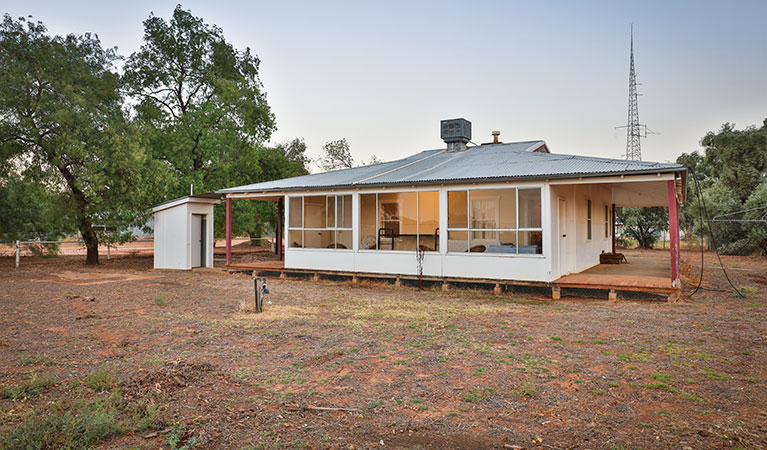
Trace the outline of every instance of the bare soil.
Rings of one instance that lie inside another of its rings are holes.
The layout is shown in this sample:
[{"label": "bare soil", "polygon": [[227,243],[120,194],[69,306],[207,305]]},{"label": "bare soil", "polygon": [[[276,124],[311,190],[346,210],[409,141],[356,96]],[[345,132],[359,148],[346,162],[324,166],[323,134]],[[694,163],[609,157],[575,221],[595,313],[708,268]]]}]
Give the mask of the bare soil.
[{"label": "bare soil", "polygon": [[[228,274],[219,268],[188,271],[153,271],[151,257],[114,258],[95,268],[83,266],[81,257],[66,256],[50,259],[24,258],[21,269],[14,269],[12,258],[0,258],[0,386],[18,386],[36,376],[49,376],[58,381],[36,397],[0,400],[0,432],[7,433],[73,390],[98,368],[106,368],[118,376],[123,396],[162,395],[170,426],[184,425],[180,442],[172,441],[168,429],[123,434],[98,442],[100,448],[180,448],[183,443],[202,449],[313,448],[527,449],[730,448],[767,448],[767,260],[727,257],[724,262],[736,286],[747,288],[743,299],[731,292],[713,255],[706,254],[705,290],[676,304],[655,301],[567,298],[554,302],[543,295],[460,290],[396,288],[385,283],[352,284],[323,281],[268,279],[272,303],[261,315],[242,311],[253,299],[253,279],[246,274]],[[687,282],[697,282],[699,254],[684,252]]]}]

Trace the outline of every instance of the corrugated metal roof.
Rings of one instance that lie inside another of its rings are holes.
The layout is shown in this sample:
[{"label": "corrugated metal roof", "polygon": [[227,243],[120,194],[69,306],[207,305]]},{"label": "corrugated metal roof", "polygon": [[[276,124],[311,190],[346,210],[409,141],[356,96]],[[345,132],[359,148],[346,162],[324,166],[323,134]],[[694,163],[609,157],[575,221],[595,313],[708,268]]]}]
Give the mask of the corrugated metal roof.
[{"label": "corrugated metal roof", "polygon": [[522,142],[476,146],[460,152],[448,152],[443,149],[425,151],[400,160],[373,165],[320,173],[218,190],[221,194],[310,189],[361,187],[410,184],[457,183],[468,181],[487,181],[521,179],[535,179],[683,171],[687,169],[682,165],[676,164],[589,157],[533,151],[545,145],[543,141]]}]

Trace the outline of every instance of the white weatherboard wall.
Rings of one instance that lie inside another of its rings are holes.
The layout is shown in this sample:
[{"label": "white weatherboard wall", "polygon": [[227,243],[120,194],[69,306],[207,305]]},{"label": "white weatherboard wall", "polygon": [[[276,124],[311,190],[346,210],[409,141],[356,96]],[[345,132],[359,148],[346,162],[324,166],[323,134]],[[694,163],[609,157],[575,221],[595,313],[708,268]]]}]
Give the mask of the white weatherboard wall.
[{"label": "white weatherboard wall", "polygon": [[192,250],[194,246],[194,240],[199,240],[202,236],[192,232],[193,226],[193,215],[201,215],[205,217],[205,261],[201,262],[200,267],[213,267],[213,251],[215,242],[214,238],[213,209],[215,204],[220,203],[218,199],[185,197],[156,206],[153,210],[155,227],[154,232],[154,269],[165,269],[188,270],[194,268]]}]

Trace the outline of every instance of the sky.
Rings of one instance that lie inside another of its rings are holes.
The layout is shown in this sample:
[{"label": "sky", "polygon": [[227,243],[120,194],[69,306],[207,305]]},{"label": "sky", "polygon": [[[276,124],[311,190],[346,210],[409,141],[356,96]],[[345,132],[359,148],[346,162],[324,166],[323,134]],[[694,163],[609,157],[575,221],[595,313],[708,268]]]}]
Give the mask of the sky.
[{"label": "sky", "polygon": [[[700,138],[729,121],[739,128],[761,124],[767,117],[767,1],[546,1],[524,2],[502,1],[351,1],[347,2],[235,1],[184,1],[181,6],[208,23],[221,27],[227,40],[238,49],[248,48],[261,59],[260,76],[278,126],[271,143],[304,137],[311,157],[319,156],[326,142],[346,137],[356,161],[367,161],[373,154],[384,160],[398,159],[425,149],[444,148],[439,136],[439,120],[462,117],[472,121],[474,143],[490,142],[492,130],[500,130],[502,142],[544,139],[552,152],[614,158],[624,157],[627,130],[614,128],[627,122],[630,24],[634,23],[634,51],[639,84],[639,119],[656,133],[642,140],[643,160],[673,162],[679,154],[699,149]],[[169,19],[178,1],[0,1],[1,11],[15,17],[31,15],[45,24],[52,34],[96,32],[105,47],[115,47],[126,57],[141,47],[144,21],[151,13]]]}]

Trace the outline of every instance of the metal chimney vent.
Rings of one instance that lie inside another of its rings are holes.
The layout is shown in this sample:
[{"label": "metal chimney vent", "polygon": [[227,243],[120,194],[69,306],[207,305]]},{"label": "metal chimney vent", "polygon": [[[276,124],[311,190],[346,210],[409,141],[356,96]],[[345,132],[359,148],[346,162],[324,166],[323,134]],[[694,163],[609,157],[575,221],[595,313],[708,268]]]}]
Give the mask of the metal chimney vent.
[{"label": "metal chimney vent", "polygon": [[441,137],[446,144],[447,142],[448,151],[457,151],[466,149],[466,145],[471,139],[471,122],[462,118],[443,120],[440,123],[441,133]]}]

